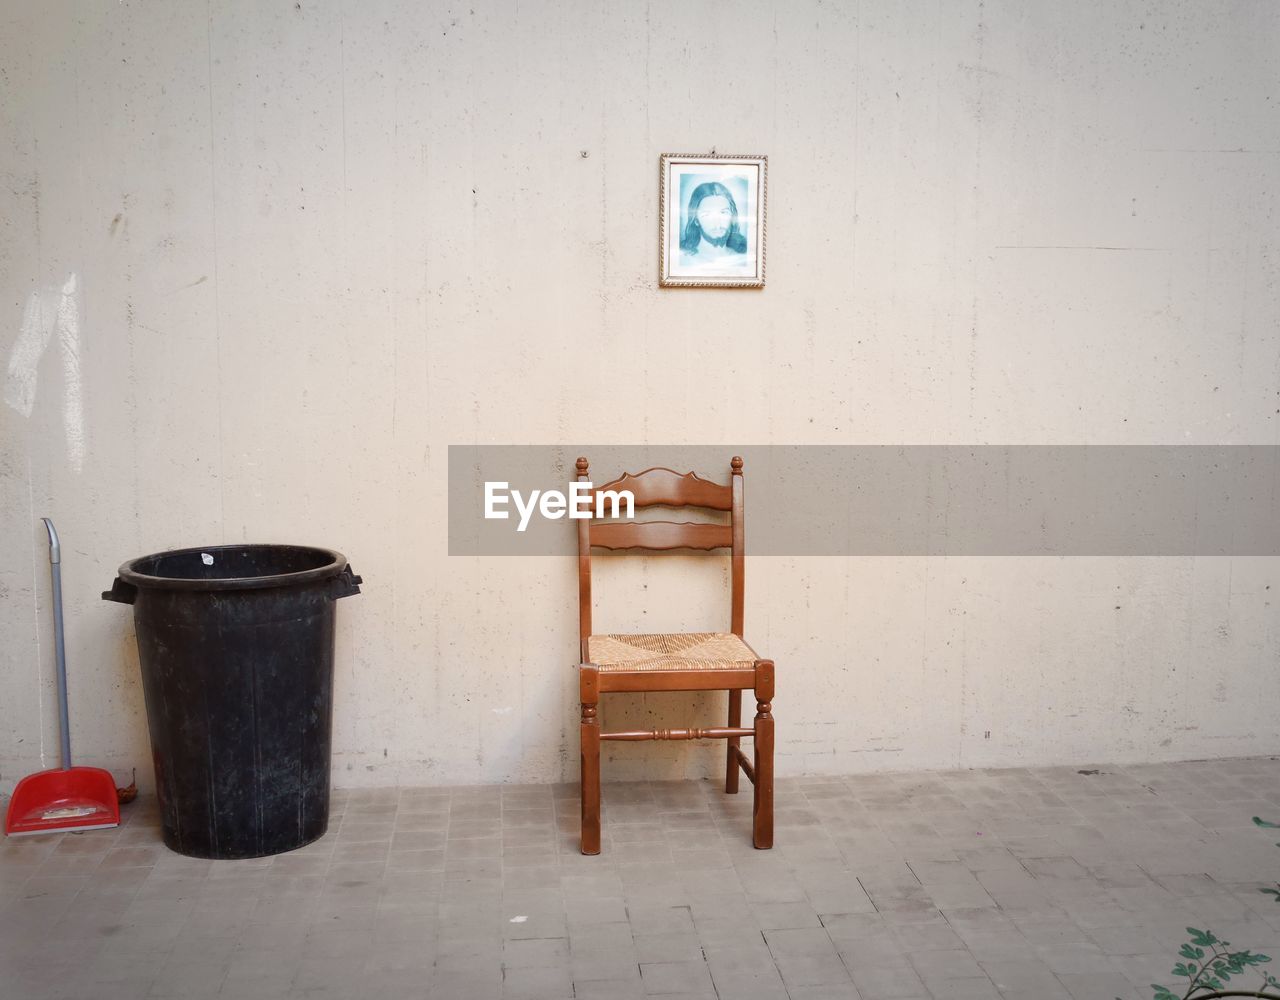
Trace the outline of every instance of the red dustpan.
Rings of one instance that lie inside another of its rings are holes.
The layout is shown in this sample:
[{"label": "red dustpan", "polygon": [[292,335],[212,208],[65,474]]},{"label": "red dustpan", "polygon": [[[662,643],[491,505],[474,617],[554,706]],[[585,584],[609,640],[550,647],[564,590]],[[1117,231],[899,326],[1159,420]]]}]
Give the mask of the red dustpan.
[{"label": "red dustpan", "polygon": [[61,768],[26,776],[16,786],[6,814],[5,833],[10,836],[110,828],[119,826],[119,804],[113,776],[102,768],[72,766],[71,760],[60,566],[60,548],[57,534],[51,521],[44,518],[49,537],[54,609],[58,696],[61,731]]}]

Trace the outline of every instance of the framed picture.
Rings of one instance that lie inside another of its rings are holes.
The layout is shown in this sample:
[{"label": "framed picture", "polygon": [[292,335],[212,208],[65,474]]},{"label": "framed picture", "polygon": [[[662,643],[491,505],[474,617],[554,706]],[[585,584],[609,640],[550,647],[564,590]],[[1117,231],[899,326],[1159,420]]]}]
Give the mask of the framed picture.
[{"label": "framed picture", "polygon": [[666,287],[763,287],[765,275],[765,224],[767,157],[696,154],[663,154],[660,158],[660,285]]}]

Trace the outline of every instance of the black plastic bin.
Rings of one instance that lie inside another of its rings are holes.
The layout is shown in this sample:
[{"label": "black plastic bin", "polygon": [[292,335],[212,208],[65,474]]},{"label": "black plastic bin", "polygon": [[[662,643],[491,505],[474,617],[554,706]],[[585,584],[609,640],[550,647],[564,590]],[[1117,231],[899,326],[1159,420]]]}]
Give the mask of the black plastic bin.
[{"label": "black plastic bin", "polygon": [[360,577],[353,574],[343,554],[320,548],[264,544],[185,549],[144,556],[125,563],[104,599],[133,605],[156,783],[166,845],[182,854],[198,858],[237,859],[267,856],[299,848],[326,833],[329,811],[335,600],[359,592]]}]

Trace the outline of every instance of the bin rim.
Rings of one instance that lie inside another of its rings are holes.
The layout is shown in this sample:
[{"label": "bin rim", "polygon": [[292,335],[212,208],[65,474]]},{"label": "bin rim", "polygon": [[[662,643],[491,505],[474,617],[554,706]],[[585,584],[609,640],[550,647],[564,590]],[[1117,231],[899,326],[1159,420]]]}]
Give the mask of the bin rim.
[{"label": "bin rim", "polygon": [[[214,546],[201,546],[155,552],[128,560],[119,567],[117,574],[121,580],[136,587],[157,590],[207,591],[251,590],[302,585],[320,581],[341,575],[348,565],[346,557],[340,552],[322,547],[281,543],[243,543]],[[153,559],[194,554],[215,554],[231,551],[254,549],[291,549],[314,553],[327,557],[327,562],[319,567],[293,572],[258,576],[215,579],[160,577],[137,572],[133,566]]]}]

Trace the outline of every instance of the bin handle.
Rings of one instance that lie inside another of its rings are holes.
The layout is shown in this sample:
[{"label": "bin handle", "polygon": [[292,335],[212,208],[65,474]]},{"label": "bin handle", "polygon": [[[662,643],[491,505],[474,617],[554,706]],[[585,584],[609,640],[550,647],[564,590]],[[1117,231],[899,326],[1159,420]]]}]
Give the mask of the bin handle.
[{"label": "bin handle", "polygon": [[111,590],[102,592],[102,599],[133,606],[137,597],[137,587],[117,577],[113,582]]},{"label": "bin handle", "polygon": [[354,574],[350,565],[346,565],[341,573],[332,582],[329,595],[330,600],[337,600],[349,596],[360,594],[360,585],[363,581],[361,576]]}]

